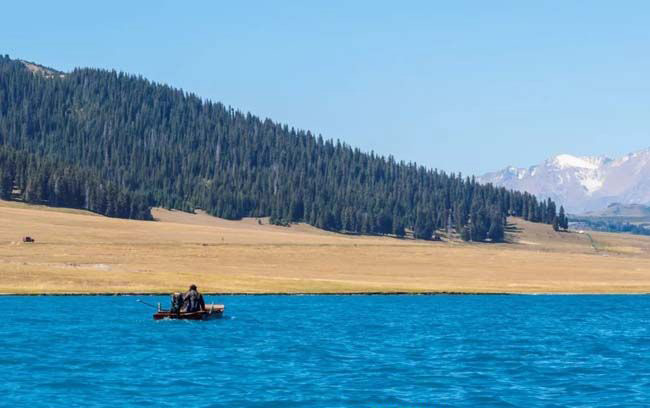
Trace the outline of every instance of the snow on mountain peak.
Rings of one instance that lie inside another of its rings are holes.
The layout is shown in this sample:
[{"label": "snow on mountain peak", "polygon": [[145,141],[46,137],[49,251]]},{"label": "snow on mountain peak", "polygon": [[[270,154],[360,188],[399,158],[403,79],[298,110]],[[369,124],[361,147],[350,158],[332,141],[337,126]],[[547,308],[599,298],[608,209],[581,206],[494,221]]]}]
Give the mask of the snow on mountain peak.
[{"label": "snow on mountain peak", "polygon": [[[601,167],[609,160],[603,157],[580,157],[567,154],[561,154],[546,161],[546,165],[562,173],[571,172],[573,176],[578,182],[580,186],[585,189],[586,194],[591,195],[598,191],[603,185],[604,180],[602,176]],[[566,177],[559,176],[559,183],[563,184]]]},{"label": "snow on mountain peak", "polygon": [[601,161],[603,160],[601,158],[587,157],[579,157],[567,154],[561,154],[554,157],[553,162],[556,166],[562,169],[569,168],[581,168],[595,170],[599,167]]}]

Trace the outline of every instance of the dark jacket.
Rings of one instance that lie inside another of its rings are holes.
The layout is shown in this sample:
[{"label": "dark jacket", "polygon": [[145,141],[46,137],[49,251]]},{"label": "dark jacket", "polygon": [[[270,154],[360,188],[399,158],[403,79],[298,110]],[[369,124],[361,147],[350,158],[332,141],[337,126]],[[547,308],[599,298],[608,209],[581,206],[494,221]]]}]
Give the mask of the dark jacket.
[{"label": "dark jacket", "polygon": [[180,312],[194,312],[198,311],[205,310],[205,304],[202,295],[198,291],[194,290],[190,290],[183,295],[183,305]]},{"label": "dark jacket", "polygon": [[184,297],[182,293],[173,293],[171,297],[171,312],[176,313],[180,312],[182,308],[183,304],[183,297]]}]

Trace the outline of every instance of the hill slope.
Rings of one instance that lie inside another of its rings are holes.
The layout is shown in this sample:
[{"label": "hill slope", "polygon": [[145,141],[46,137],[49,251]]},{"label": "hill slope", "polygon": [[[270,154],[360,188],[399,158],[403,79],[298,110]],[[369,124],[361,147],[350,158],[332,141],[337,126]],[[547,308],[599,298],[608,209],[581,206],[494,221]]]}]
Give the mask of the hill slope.
[{"label": "hill slope", "polygon": [[[565,293],[569,292],[610,293],[618,292],[641,293],[650,291],[650,239],[617,234],[593,233],[594,243],[584,234],[554,232],[546,226],[513,218],[508,238],[513,244],[470,244],[459,242],[430,242],[380,237],[360,237],[332,233],[301,225],[288,228],[259,223],[255,220],[231,221],[211,217],[157,209],[152,212],[160,221],[154,222],[115,219],[71,210],[63,210],[0,201],[0,293],[105,293],[154,292],[167,293],[184,289],[194,281],[205,292],[405,292],[439,291],[462,292]],[[36,238],[35,244],[24,244],[19,240],[24,234]]]},{"label": "hill slope", "polygon": [[[402,236],[408,228],[421,238],[430,238],[436,228],[454,228],[472,240],[503,239],[503,219],[510,213],[538,222],[551,223],[556,213],[555,203],[546,201],[540,202],[533,196],[481,185],[472,180],[362,152],[346,145],[236,111],[221,104],[202,100],[196,96],[131,75],[94,69],[80,69],[60,75],[42,74],[42,70],[29,69],[22,63],[3,56],[0,60],[0,143],[13,149],[92,170],[101,179],[137,196],[146,196],[149,205],[186,210],[201,208],[213,215],[229,219],[268,216],[276,223],[305,222],[324,229],[369,234],[390,234]],[[38,185],[49,183],[47,172],[27,172],[27,178]],[[116,208],[115,195],[110,194],[99,207]],[[27,189],[27,180],[16,176],[14,189]],[[89,209],[97,206],[90,197],[86,197]]]}]

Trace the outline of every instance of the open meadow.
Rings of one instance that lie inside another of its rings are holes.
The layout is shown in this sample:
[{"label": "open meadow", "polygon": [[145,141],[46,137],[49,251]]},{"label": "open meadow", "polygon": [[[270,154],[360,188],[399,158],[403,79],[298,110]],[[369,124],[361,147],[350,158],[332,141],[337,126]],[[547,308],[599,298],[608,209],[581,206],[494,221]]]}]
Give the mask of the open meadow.
[{"label": "open meadow", "polygon": [[[549,226],[512,219],[507,244],[474,244],[455,241],[429,242],[387,237],[363,237],[326,232],[306,225],[286,227],[268,225],[268,220],[227,221],[205,215],[155,209],[156,222],[136,221],[108,218],[77,210],[57,209],[12,202],[0,202],[0,293],[165,293],[184,290],[191,283],[196,283],[203,292],[232,293],[315,293],[382,292],[637,293],[650,292],[650,237],[598,233],[556,233]],[[32,236],[36,243],[22,243],[23,236]]]}]

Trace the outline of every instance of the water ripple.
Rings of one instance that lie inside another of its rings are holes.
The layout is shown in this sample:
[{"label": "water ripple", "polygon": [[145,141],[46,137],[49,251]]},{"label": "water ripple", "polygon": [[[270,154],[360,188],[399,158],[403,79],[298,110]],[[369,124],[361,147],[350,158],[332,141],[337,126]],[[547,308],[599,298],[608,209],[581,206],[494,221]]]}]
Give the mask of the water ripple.
[{"label": "water ripple", "polygon": [[[228,318],[212,322],[152,321],[150,311],[130,297],[1,297],[0,306],[6,312],[0,324],[0,357],[2,406],[102,406],[282,407],[630,407],[650,406],[650,296],[354,296],[256,297],[234,296],[213,300],[226,303]],[[151,297],[151,303],[168,299]]]}]

